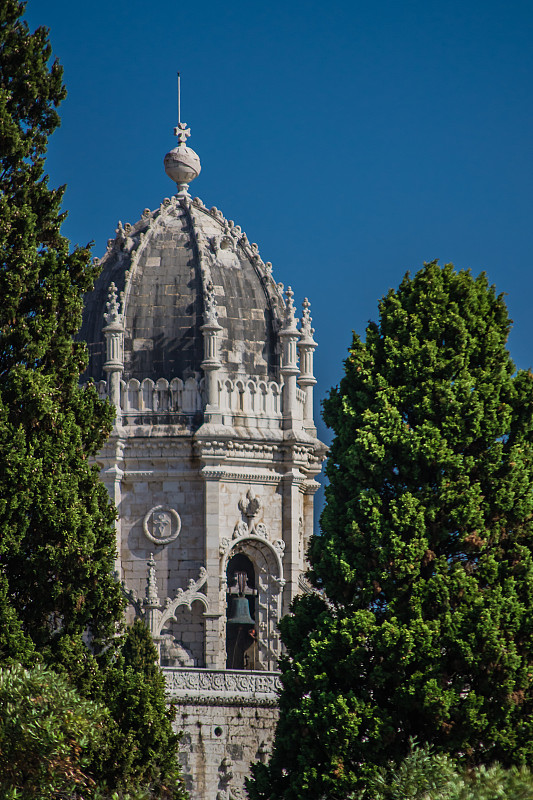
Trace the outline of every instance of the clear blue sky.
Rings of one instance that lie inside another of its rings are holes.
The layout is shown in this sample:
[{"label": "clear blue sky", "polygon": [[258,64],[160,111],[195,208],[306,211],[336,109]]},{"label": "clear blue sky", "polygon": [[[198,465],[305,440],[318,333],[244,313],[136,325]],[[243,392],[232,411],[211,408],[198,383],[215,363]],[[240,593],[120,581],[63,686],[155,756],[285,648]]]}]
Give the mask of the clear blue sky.
[{"label": "clear blue sky", "polygon": [[533,3],[468,0],[396,0],[308,2],[176,2],[29,0],[26,17],[31,27],[48,25],[54,50],[64,66],[69,97],[61,109],[63,125],[51,140],[47,167],[54,185],[67,183],[65,234],[80,244],[95,240],[95,255],[102,255],[118,221],[134,223],[145,207],[155,208],[174,188],[163,172],[162,157],[176,143],[172,133],[176,120],[176,70],[182,72],[182,117],[192,128],[189,144],[200,154],[203,171],[190,190],[234,220],[259,247],[264,260],[272,261],[276,280],[292,285],[298,301],[309,296],[319,349],[316,355],[319,400],[339,380],[352,329],[362,334],[367,320],[376,317],[377,298],[399,283],[406,270],[416,271],[424,260],[438,259],[478,273],[483,269],[506,297],[515,324],[509,344],[518,367],[533,365],[532,259],[533,171]]}]

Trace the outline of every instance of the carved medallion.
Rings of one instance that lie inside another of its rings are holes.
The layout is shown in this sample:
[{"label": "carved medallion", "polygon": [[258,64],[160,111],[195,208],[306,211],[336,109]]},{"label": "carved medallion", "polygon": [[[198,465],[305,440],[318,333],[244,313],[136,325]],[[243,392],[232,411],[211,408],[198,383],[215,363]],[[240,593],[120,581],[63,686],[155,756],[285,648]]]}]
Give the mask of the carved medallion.
[{"label": "carved medallion", "polygon": [[143,530],[146,537],[152,542],[158,545],[165,545],[175,540],[179,535],[181,528],[181,520],[176,510],[167,506],[159,505],[152,508],[145,516],[143,520]]}]

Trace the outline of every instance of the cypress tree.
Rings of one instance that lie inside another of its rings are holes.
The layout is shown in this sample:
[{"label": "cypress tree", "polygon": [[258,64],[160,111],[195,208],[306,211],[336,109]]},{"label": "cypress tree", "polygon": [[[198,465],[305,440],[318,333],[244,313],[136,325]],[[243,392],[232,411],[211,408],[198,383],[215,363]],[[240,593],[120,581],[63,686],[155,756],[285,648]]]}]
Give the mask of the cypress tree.
[{"label": "cypress tree", "polygon": [[342,381],[324,403],[324,419],[335,434],[327,467],[326,506],[321,519],[322,532],[310,543],[310,579],[316,591],[295,601],[293,615],[282,620],[282,635],[288,652],[282,664],[284,689],[274,751],[269,766],[256,765],[251,798],[344,798],[366,786],[389,760],[399,763],[408,754],[411,737],[472,767],[498,762],[504,767],[533,764],[533,375],[516,369],[505,346],[511,325],[504,302],[485,277],[431,263],[381,299],[379,322],[368,324],[365,341],[354,335]]},{"label": "cypress tree", "polygon": [[[61,66],[52,57],[47,29],[41,27],[31,34],[22,16],[26,4],[13,0],[0,3],[0,565],[0,665],[39,660],[68,678],[81,697],[105,706],[111,716],[106,743],[96,750],[87,769],[108,790],[132,791],[144,786],[149,796],[175,800],[184,796],[176,761],[177,737],[172,734],[165,704],[164,683],[145,644],[145,668],[126,665],[133,644],[127,638],[123,657],[119,632],[124,608],[120,588],[113,576],[115,552],[115,511],[90,459],[101,448],[113,424],[113,407],[100,401],[93,386],[82,391],[77,383],[87,363],[85,345],[72,339],[80,327],[83,295],[92,288],[97,272],[87,248],[71,247],[59,231],[65,215],[60,210],[64,188],[50,189],[44,167],[48,138],[59,125],[58,106],[65,96]],[[125,741],[131,753],[124,757]]]},{"label": "cypress tree", "polygon": [[[59,230],[64,217],[60,210],[64,187],[50,190],[43,166],[48,137],[60,123],[56,108],[65,96],[61,68],[56,61],[49,67],[51,52],[47,29],[40,28],[31,34],[21,16],[24,6],[15,0],[7,0],[0,9],[0,160],[0,390],[0,543],[1,573],[12,606],[27,638],[42,652],[58,660],[88,633],[92,638],[94,653],[100,652],[114,634],[122,607],[119,589],[112,576],[115,549],[114,513],[94,468],[89,466],[88,457],[95,454],[109,433],[113,415],[109,407],[99,401],[94,390],[81,391],[77,382],[86,362],[84,346],[72,340],[81,323],[82,295],[91,288],[96,274],[86,248],[71,249]],[[1,658],[14,656],[3,634]]]},{"label": "cypress tree", "polygon": [[95,773],[110,784],[127,788],[143,785],[151,791],[150,796],[162,800],[179,800],[186,796],[180,768],[176,756],[180,736],[172,731],[172,721],[175,714],[174,707],[166,704],[165,697],[165,680],[156,662],[157,654],[150,632],[141,620],[136,620],[127,631],[121,653],[112,670],[107,670],[105,692],[106,703],[113,720],[107,732],[108,747],[97,754],[99,766]]}]

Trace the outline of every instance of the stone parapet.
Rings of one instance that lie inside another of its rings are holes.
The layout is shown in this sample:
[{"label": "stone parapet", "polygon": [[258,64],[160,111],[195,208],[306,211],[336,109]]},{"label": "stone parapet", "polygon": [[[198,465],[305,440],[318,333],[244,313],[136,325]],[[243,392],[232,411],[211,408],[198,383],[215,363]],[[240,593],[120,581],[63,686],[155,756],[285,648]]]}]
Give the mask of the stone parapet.
[{"label": "stone parapet", "polygon": [[280,673],[263,671],[259,672],[231,670],[212,670],[197,668],[166,668],[162,669],[166,682],[168,698],[174,701],[187,702],[204,705],[277,705],[278,697],[281,686]]}]

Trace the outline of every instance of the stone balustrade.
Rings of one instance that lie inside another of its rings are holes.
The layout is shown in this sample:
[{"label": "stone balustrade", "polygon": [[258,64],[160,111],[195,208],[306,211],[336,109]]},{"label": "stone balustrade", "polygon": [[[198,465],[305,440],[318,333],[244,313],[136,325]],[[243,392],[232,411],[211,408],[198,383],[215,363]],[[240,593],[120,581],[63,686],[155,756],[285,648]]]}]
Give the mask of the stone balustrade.
[{"label": "stone balustrade", "polygon": [[[193,417],[204,411],[206,401],[204,380],[191,377],[183,381],[177,377],[169,381],[163,378],[154,381],[148,378],[140,382],[134,378],[127,381],[121,380],[121,401],[122,417],[125,424],[138,422],[142,417],[154,415],[164,415],[169,423],[173,416]],[[218,406],[223,415],[231,415],[231,419],[225,420],[226,424],[240,424],[239,419],[246,419],[246,425],[254,424],[258,427],[279,427],[283,415],[282,383],[245,377],[232,380],[228,378],[218,381]],[[297,387],[296,397],[301,419],[306,399],[305,391]],[[104,398],[108,396],[108,388],[105,380],[100,380],[96,385],[100,397]]]}]

